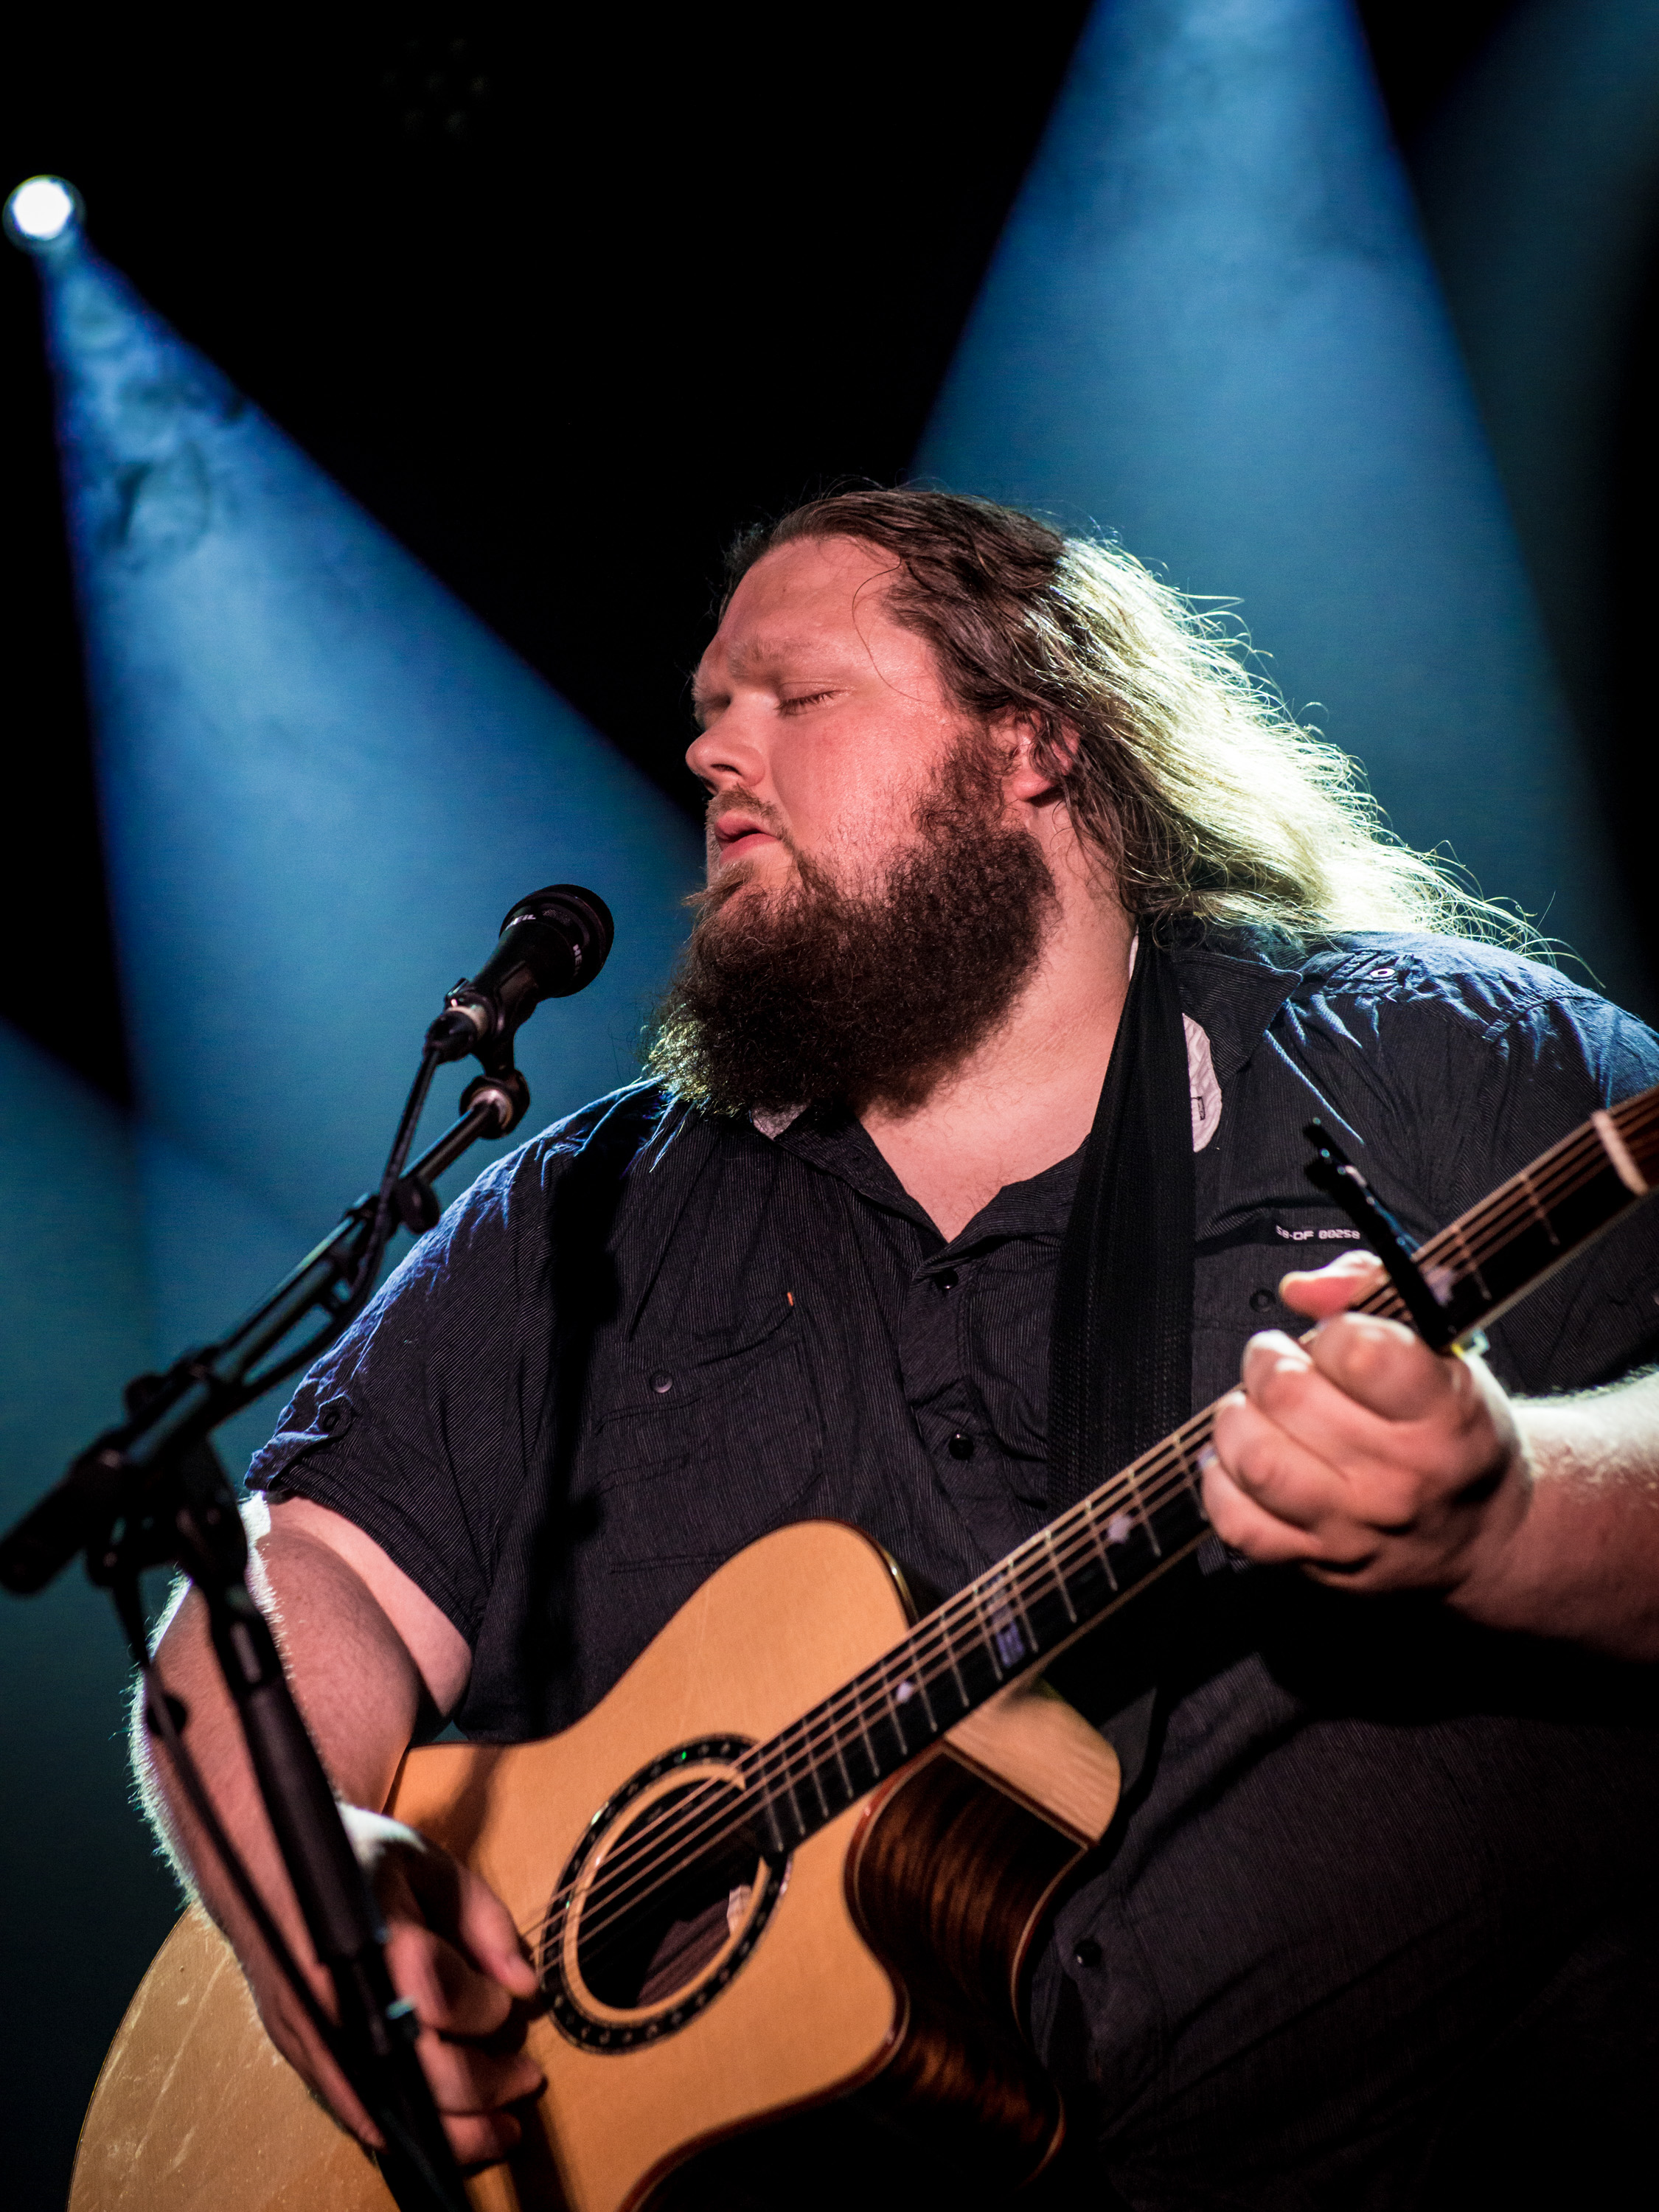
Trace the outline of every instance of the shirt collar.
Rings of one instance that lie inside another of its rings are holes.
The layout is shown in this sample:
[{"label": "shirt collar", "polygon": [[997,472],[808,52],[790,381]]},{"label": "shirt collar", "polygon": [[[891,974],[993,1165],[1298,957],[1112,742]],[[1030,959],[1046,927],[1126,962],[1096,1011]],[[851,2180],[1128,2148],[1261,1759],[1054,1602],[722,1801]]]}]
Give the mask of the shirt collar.
[{"label": "shirt collar", "polygon": [[1005,1186],[946,1247],[930,1216],[906,1190],[859,1120],[842,1107],[821,1106],[804,1112],[772,1141],[812,1166],[837,1176],[868,1201],[910,1221],[954,1254],[981,1244],[1021,1236],[1063,1233],[1075,1198],[1082,1150],[1031,1178]]},{"label": "shirt collar", "polygon": [[1193,924],[1179,926],[1169,947],[1183,1009],[1206,1032],[1216,1080],[1224,1085],[1249,1060],[1279,1010],[1301,981],[1302,965],[1279,964],[1297,960],[1297,948],[1280,939],[1259,939],[1251,932],[1209,933]]}]

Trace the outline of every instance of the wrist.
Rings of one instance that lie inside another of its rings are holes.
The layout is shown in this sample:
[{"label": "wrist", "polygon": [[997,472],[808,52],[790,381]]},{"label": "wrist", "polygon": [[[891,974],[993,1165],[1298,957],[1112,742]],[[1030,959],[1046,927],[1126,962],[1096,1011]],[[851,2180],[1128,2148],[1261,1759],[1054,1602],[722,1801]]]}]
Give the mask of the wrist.
[{"label": "wrist", "polygon": [[1508,1455],[1488,1496],[1474,1509],[1480,1518],[1466,1547],[1461,1571],[1446,1595],[1453,1607],[1482,1626],[1503,1630],[1527,1626],[1534,1576],[1532,1559],[1537,1526],[1539,1461],[1525,1425],[1517,1419],[1511,1431]]}]

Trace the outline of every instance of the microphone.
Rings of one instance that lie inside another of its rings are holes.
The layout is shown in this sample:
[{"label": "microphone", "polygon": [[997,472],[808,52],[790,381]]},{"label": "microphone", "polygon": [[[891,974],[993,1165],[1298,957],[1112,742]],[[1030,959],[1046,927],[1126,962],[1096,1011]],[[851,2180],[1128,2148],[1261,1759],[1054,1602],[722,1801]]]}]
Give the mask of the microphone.
[{"label": "microphone", "polygon": [[611,949],[615,929],[610,910],[596,894],[578,885],[556,884],[534,892],[519,902],[504,918],[497,946],[475,977],[463,977],[447,996],[444,1011],[429,1027],[425,1043],[444,1062],[474,1054],[492,1075],[511,1068],[511,1040],[543,999],[574,995],[597,978]]}]

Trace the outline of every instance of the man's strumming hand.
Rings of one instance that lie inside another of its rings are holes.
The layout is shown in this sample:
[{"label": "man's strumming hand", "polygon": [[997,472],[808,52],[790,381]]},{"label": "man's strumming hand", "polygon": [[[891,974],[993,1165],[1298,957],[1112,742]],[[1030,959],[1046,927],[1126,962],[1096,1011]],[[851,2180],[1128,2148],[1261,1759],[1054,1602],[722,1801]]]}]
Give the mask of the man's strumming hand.
[{"label": "man's strumming hand", "polygon": [[[354,1844],[369,1875],[386,1930],[387,1966],[398,1993],[412,2000],[421,2029],[418,2050],[456,2154],[465,2164],[501,2156],[518,2142],[521,2127],[508,2106],[538,2089],[541,2074],[522,2049],[523,2002],[535,1996],[538,1983],[507,1908],[481,1879],[404,1825],[362,1807],[386,1803],[425,1699],[439,1712],[454,1711],[466,1683],[470,1654],[458,1631],[363,1534],[333,1513],[299,1498],[270,1510],[257,1498],[248,1505],[254,1583],[279,1630],[294,1692],[338,1793]],[[189,1741],[217,1810],[325,2012],[333,2010],[332,1983],[315,1958],[255,1786],[246,1746],[209,1644],[201,1601],[192,1593],[177,1608],[155,1654],[161,1682],[189,1709]],[[253,1928],[172,1777],[166,1752],[139,1734],[140,1782],[165,1841],[238,1954],[270,2039],[346,2125],[368,2142],[378,2140],[362,2107]]]},{"label": "man's strumming hand", "polygon": [[[421,2029],[417,2049],[455,2154],[465,2164],[501,2157],[517,2146],[521,2127],[507,2106],[537,2093],[544,2084],[540,2069],[523,2050],[523,2004],[537,1996],[538,1984],[507,1908],[482,1879],[404,1823],[359,1808],[342,1807],[342,1814],[360,1860],[368,1872],[386,1925],[387,1967],[399,1995],[412,2000]],[[303,2053],[288,2052],[307,2071]],[[362,2132],[360,2115],[344,2112]]]}]

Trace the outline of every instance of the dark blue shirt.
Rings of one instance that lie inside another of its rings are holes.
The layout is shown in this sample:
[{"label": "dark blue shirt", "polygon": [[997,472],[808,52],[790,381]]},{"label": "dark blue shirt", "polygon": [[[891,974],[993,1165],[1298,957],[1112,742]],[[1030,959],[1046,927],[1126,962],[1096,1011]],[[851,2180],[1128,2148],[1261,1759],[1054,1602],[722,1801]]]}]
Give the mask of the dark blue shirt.
[{"label": "dark blue shirt", "polygon": [[[641,1085],[591,1106],[491,1168],[415,1249],[355,1328],[304,1382],[251,1480],[338,1510],[362,1527],[455,1623],[474,1654],[459,1724],[485,1740],[518,1740],[563,1726],[592,1705],[712,1567],[772,1526],[820,1516],[860,1524],[941,1595],[968,1581],[1045,1520],[1048,1326],[1077,1159],[1005,1190],[947,1243],[853,1119],[820,1108],[769,1138],[745,1121],[710,1121]],[[1455,2071],[1479,2065],[1518,2013],[1638,1895],[1637,1836],[1659,1819],[1659,1777],[1632,1670],[1608,1670],[1467,1630],[1436,1607],[1358,1600],[1283,1574],[1233,1573],[1213,1544],[1193,1574],[1085,1647],[1066,1686],[1103,1720],[1129,1707],[1126,1754],[1152,1753],[1093,1874],[1064,1908],[1035,1984],[1034,2027],[1124,2192],[1144,2203],[1201,2202],[1251,2166],[1301,2176],[1285,2204],[1345,2201],[1360,2160],[1418,2157]],[[1321,1115],[1413,1235],[1440,1228],[1586,1116],[1659,1079],[1659,1041],[1595,994],[1517,958],[1432,937],[1358,938],[1303,957],[1193,933],[1173,951],[1197,1076],[1206,1054],[1218,1092],[1196,1126],[1195,1404],[1229,1388],[1250,1334],[1292,1321],[1276,1297],[1279,1274],[1340,1251],[1352,1232],[1304,1181],[1302,1124]],[[1659,1208],[1642,1209],[1493,1331],[1492,1364],[1510,1388],[1533,1393],[1603,1382],[1649,1357],[1659,1323]],[[1589,1817],[1521,1809],[1571,1784]]]}]

